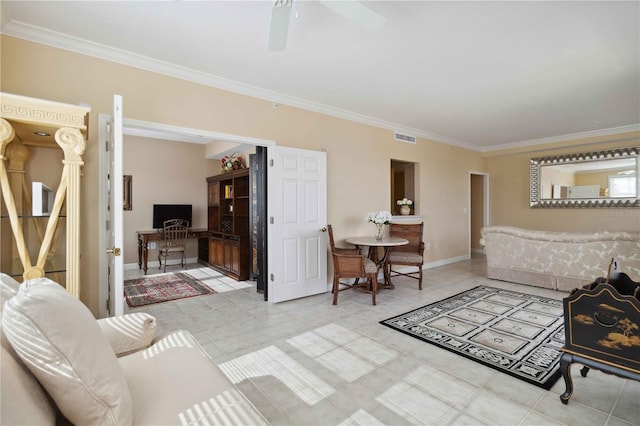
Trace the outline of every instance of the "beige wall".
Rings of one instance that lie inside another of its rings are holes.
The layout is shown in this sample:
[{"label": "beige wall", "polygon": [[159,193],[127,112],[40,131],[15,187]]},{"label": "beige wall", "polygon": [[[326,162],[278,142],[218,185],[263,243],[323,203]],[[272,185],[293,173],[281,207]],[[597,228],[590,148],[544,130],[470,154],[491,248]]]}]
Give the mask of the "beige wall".
[{"label": "beige wall", "polygon": [[[193,208],[192,227],[199,228],[207,228],[207,190],[206,177],[220,173],[220,164],[218,160],[207,160],[204,156],[206,145],[167,141],[130,136],[124,136],[123,165],[124,174],[133,175],[133,210],[124,212],[124,264],[138,264],[136,231],[152,229],[153,204],[191,204]],[[188,240],[186,255],[189,259],[197,257],[197,239]],[[149,267],[157,262],[157,249],[149,251]]]},{"label": "beige wall", "polygon": [[[98,261],[104,250],[98,246],[98,114],[110,114],[113,93],[124,96],[124,117],[211,131],[274,140],[280,145],[315,150],[326,149],[328,162],[328,222],[333,224],[336,240],[340,241],[350,235],[373,234],[373,226],[365,222],[365,213],[376,210],[391,210],[389,171],[390,158],[416,163],[416,209],[425,219],[425,241],[431,242],[431,250],[425,253],[427,263],[467,256],[469,248],[469,218],[465,211],[469,206],[469,170],[490,172],[491,224],[515,225],[537,229],[568,228],[584,230],[607,228],[632,228],[637,223],[633,217],[615,221],[604,217],[603,211],[543,211],[528,209],[528,154],[497,156],[485,159],[480,153],[423,139],[412,145],[394,141],[392,131],[282,105],[276,110],[269,102],[14,38],[2,35],[0,87],[7,92],[70,103],[86,102],[92,106],[82,186],[82,243],[81,298],[96,315],[98,311]],[[141,191],[154,189],[140,187],[140,172],[134,172],[134,215]],[[147,168],[154,169],[149,160]]]},{"label": "beige wall", "polygon": [[608,175],[614,175],[617,173],[614,171],[609,171],[605,172],[601,172],[579,173],[575,174],[575,185],[598,185],[602,188],[608,188]]},{"label": "beige wall", "polygon": [[485,154],[490,181],[490,216],[492,225],[513,226],[541,230],[580,232],[607,230],[619,230],[636,231],[640,230],[640,209],[620,208],[557,208],[533,209],[529,207],[529,158],[603,150],[640,145],[640,132],[629,132],[622,134],[561,142],[553,144]]},{"label": "beige wall", "polygon": [[568,173],[556,170],[552,168],[545,168],[544,173],[541,173],[541,177],[540,181],[541,187],[541,198],[546,199],[552,198],[553,190],[553,185],[572,186],[577,184],[575,181],[575,175],[571,173]]},{"label": "beige wall", "polygon": [[[374,228],[363,219],[368,211],[389,210],[390,186],[388,170],[391,158],[416,163],[416,198],[418,211],[425,217],[425,240],[432,242],[432,250],[426,253],[427,263],[466,255],[468,251],[468,217],[462,212],[468,203],[468,169],[482,170],[482,157],[476,152],[421,139],[414,145],[393,141],[393,131],[378,128],[282,105],[276,110],[269,102],[41,45],[2,35],[1,82],[3,91],[69,103],[85,102],[91,105],[88,142],[86,151],[81,206],[84,215],[82,225],[82,299],[94,313],[98,313],[98,260],[103,250],[98,246],[98,167],[97,126],[99,114],[110,114],[113,93],[121,94],[124,99],[124,117],[224,133],[275,140],[279,145],[315,150],[326,149],[328,161],[328,221],[334,225],[336,239],[341,240],[350,235],[373,234]],[[134,214],[136,207],[139,180],[134,175]]]}]

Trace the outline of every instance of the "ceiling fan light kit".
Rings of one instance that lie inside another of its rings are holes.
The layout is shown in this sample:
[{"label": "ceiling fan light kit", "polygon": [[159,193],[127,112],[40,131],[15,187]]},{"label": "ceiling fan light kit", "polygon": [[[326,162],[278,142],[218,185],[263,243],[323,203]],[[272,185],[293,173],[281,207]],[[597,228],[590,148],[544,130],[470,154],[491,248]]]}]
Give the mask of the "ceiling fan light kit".
[{"label": "ceiling fan light kit", "polygon": [[292,6],[292,0],[275,0],[272,11],[268,45],[268,51],[281,51],[285,49],[287,44],[287,38]]}]

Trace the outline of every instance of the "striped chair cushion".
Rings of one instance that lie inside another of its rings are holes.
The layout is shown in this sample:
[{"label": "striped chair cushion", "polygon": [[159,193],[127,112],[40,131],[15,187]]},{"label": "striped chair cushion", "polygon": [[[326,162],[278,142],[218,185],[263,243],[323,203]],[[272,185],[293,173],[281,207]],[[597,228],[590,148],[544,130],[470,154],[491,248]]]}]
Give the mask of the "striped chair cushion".
[{"label": "striped chair cushion", "polygon": [[365,258],[364,263],[365,272],[368,273],[376,273],[377,271],[377,266],[374,262],[367,258]]},{"label": "striped chair cushion", "polygon": [[423,260],[419,254],[403,252],[390,252],[388,258],[388,262],[391,263],[399,262],[406,263],[421,263]]}]

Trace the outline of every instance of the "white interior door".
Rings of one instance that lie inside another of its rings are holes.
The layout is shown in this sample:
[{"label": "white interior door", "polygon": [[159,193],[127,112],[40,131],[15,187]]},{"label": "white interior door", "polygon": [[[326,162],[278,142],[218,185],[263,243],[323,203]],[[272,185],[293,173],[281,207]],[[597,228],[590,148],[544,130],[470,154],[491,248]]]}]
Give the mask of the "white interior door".
[{"label": "white interior door", "polygon": [[327,237],[323,230],[326,226],[327,205],[326,153],[278,146],[268,149],[269,163],[268,172],[269,202],[267,207],[269,219],[268,240],[268,259],[269,267],[268,290],[268,302],[275,303],[326,292],[327,288]]},{"label": "white interior door", "polygon": [[108,300],[109,311],[110,315],[122,315],[124,311],[123,266],[123,163],[123,101],[121,95],[114,95],[112,119],[109,124],[109,135],[106,149],[108,157],[106,175],[108,196],[105,215],[106,219],[105,227],[107,236],[107,244],[105,251],[108,258],[107,276],[109,293]]}]

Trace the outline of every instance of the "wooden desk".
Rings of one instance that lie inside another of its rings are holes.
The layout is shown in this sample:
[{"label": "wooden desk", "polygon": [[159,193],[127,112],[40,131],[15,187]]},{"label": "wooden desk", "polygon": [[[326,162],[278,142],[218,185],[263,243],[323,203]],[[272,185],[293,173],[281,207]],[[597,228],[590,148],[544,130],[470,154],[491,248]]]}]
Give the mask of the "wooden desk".
[{"label": "wooden desk", "polygon": [[[148,243],[152,241],[163,241],[163,230],[146,230],[144,231],[137,231],[138,243],[138,261],[139,269],[143,268],[145,275],[147,274],[148,252]],[[191,228],[188,233],[187,238],[192,239],[207,238],[209,234],[209,230],[202,228]]]},{"label": "wooden desk", "polygon": [[[358,248],[361,246],[369,246],[368,257],[376,263],[378,270],[383,269],[384,282],[381,288],[386,288],[393,289],[394,287],[390,279],[390,275],[384,266],[390,247],[399,246],[410,244],[407,239],[396,237],[385,237],[379,240],[374,237],[364,236],[360,236],[358,237],[350,237],[346,239],[346,242],[354,245]],[[377,252],[377,247],[383,247],[383,255],[380,259]]]}]

